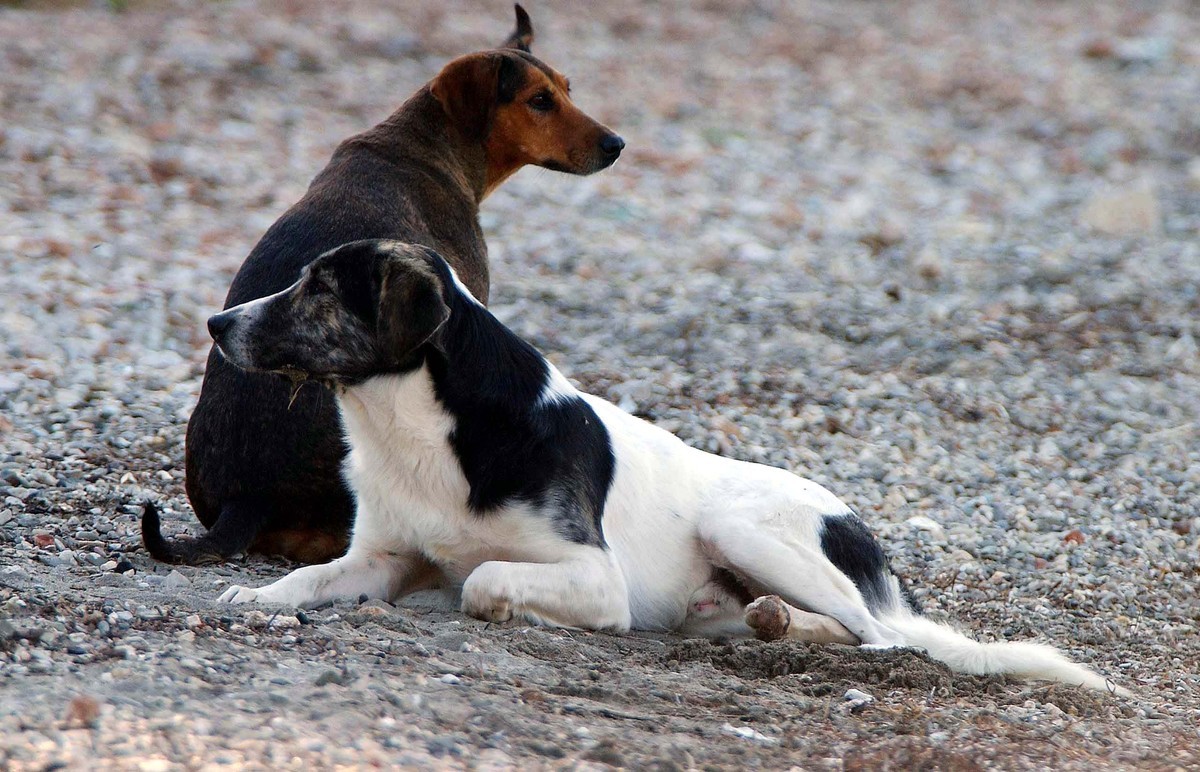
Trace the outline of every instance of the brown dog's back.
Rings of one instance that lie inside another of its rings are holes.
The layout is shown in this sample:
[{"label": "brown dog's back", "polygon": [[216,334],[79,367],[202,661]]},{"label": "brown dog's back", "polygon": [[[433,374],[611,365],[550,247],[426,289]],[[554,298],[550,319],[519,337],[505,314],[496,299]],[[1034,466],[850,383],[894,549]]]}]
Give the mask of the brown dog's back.
[{"label": "brown dog's back", "polygon": [[[342,143],[303,197],[266,232],[235,276],[224,308],[275,293],[293,283],[316,256],[347,242],[371,238],[393,239],[430,246],[444,256],[475,296],[486,303],[489,285],[485,243],[478,221],[478,205],[485,195],[520,166],[532,163],[588,174],[612,163],[624,142],[573,106],[565,92],[565,79],[528,54],[532,33],[527,14],[517,5],[517,26],[503,49],[457,58],[383,123]],[[157,510],[148,506],[141,525],[146,548],[159,560],[190,563],[217,561],[250,548],[310,563],[328,560],[344,551],[353,517],[353,501],[340,476],[346,451],[333,394],[317,383],[294,385],[279,377],[241,371],[228,364],[214,346],[209,355],[199,400],[188,425],[186,440],[186,491],[200,521],[211,530],[201,538],[167,542],[159,531]],[[493,129],[500,111],[530,112],[534,119],[524,131],[540,131],[547,158],[513,156],[508,146],[521,140]],[[541,105],[527,106],[531,93],[541,100],[557,98],[561,106],[543,120]]]}]

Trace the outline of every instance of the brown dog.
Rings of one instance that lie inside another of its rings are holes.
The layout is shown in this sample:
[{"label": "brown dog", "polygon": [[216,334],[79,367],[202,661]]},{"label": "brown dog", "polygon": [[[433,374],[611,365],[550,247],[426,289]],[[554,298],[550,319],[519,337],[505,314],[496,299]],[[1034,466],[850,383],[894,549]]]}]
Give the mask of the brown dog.
[{"label": "brown dog", "polygon": [[[302,268],[331,247],[366,238],[387,238],[429,246],[443,255],[475,296],[486,303],[489,286],[486,247],[477,217],[479,202],[521,167],[530,164],[574,174],[590,174],[613,164],[625,144],[620,137],[579,110],[570,100],[568,80],[528,52],[534,34],[527,13],[517,5],[517,27],[501,48],[467,55],[453,61],[384,122],[343,142],[300,200],[268,230],[237,273],[225,302],[227,308],[275,293],[295,282]],[[333,395],[320,385],[287,384],[271,376],[244,372],[231,366],[212,348],[198,403],[188,424],[186,440],[186,490],[199,520],[210,530],[200,538],[168,542],[161,536],[156,508],[148,504],[142,522],[143,543],[154,557],[169,562],[197,563],[217,561],[249,549],[305,562],[324,562],[344,552],[354,514],[351,497],[340,476],[346,450]],[[361,299],[341,297],[340,302],[352,304]]]}]

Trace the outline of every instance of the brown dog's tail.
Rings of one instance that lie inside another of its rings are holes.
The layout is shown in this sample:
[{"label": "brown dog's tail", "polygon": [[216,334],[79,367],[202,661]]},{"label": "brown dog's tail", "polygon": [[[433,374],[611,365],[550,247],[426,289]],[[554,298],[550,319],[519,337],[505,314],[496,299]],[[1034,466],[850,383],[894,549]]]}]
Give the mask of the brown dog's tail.
[{"label": "brown dog's tail", "polygon": [[183,537],[170,542],[161,534],[161,524],[157,505],[152,502],[146,502],[143,510],[141,529],[143,544],[152,557],[160,561],[177,564],[198,565],[221,562],[245,550],[253,543],[266,519],[261,509],[239,505],[235,503],[225,504],[212,528],[199,538]]}]

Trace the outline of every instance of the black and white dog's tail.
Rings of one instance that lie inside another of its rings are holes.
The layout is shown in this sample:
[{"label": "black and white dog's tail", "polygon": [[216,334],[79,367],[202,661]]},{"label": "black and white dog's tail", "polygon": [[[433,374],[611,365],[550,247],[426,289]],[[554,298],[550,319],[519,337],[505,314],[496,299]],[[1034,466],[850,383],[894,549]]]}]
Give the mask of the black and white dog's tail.
[{"label": "black and white dog's tail", "polygon": [[902,635],[906,645],[925,650],[929,656],[958,672],[977,675],[1008,675],[1023,679],[1050,680],[1126,696],[1133,694],[1088,668],[1073,662],[1052,646],[1028,642],[1003,642],[981,643],[944,624],[937,623],[922,616],[918,604],[892,571],[878,542],[862,522],[854,515],[825,519],[821,546],[828,558],[856,584],[873,618]]}]

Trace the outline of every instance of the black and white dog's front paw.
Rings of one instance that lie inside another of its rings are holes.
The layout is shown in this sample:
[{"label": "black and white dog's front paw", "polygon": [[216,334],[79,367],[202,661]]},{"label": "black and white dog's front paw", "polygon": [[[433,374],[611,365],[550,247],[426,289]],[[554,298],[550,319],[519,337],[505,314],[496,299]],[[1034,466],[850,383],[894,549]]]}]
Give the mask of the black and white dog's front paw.
[{"label": "black and white dog's front paw", "polygon": [[238,604],[249,603],[255,602],[259,600],[260,591],[257,589],[239,586],[240,585],[232,585],[225,590],[218,598],[218,602]]},{"label": "black and white dog's front paw", "polygon": [[489,622],[504,622],[514,618],[512,594],[506,589],[506,578],[501,564],[492,561],[481,564],[468,577],[463,586],[462,593],[462,612],[468,615]]}]

